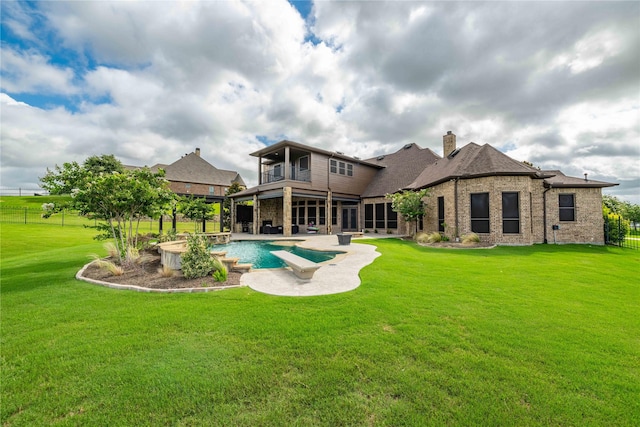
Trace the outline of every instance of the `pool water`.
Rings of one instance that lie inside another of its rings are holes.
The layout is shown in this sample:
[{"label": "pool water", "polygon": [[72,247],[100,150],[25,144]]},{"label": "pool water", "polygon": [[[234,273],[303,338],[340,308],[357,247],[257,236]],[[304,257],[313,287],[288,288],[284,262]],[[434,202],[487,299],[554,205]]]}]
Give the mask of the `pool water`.
[{"label": "pool water", "polygon": [[301,248],[294,245],[297,242],[287,241],[234,241],[227,244],[215,245],[209,249],[216,251],[227,251],[226,257],[236,257],[240,258],[239,263],[251,263],[254,269],[278,268],[282,268],[286,266],[284,262],[270,253],[271,251],[284,250],[318,263],[330,260],[342,252],[334,251],[319,251]]}]

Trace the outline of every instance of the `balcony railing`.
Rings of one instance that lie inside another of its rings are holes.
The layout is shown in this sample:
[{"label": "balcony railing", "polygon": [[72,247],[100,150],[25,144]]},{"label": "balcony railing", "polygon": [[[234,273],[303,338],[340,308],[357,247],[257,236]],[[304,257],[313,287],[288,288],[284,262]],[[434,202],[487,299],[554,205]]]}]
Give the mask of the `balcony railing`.
[{"label": "balcony railing", "polygon": [[[279,181],[284,180],[284,176],[282,170],[270,170],[262,173],[262,183],[265,184]],[[311,178],[310,170],[301,170],[298,168],[292,166],[291,169],[290,179],[295,181],[310,182]]]}]

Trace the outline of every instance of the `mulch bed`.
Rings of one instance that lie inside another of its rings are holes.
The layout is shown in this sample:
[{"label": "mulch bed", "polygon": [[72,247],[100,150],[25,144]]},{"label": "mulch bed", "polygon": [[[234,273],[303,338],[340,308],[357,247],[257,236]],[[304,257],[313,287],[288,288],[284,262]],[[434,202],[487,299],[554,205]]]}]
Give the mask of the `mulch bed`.
[{"label": "mulch bed", "polygon": [[227,281],[225,282],[218,282],[210,275],[202,278],[192,279],[186,279],[180,271],[176,271],[174,275],[170,277],[163,277],[159,271],[161,269],[160,256],[156,251],[149,251],[144,253],[144,262],[136,267],[125,270],[124,274],[119,276],[115,276],[107,270],[100,268],[94,264],[89,265],[83,273],[83,277],[121,285],[132,285],[152,289],[177,289],[186,288],[217,287],[221,288],[240,285],[240,278],[242,273],[229,271]]}]

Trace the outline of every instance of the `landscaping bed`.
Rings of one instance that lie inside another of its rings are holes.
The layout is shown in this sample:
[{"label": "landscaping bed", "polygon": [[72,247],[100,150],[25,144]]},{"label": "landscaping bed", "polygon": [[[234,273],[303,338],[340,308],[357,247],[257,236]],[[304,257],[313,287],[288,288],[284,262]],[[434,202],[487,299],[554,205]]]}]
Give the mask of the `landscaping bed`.
[{"label": "landscaping bed", "polygon": [[174,289],[208,287],[220,287],[239,286],[242,273],[229,271],[227,281],[223,282],[218,282],[210,275],[201,278],[191,279],[186,279],[180,271],[175,271],[173,276],[169,277],[164,277],[161,273],[160,255],[155,251],[148,251],[144,253],[144,262],[132,268],[126,269],[124,274],[117,276],[106,270],[98,267],[95,263],[90,265],[84,270],[82,277],[117,284],[138,286],[153,289]]}]

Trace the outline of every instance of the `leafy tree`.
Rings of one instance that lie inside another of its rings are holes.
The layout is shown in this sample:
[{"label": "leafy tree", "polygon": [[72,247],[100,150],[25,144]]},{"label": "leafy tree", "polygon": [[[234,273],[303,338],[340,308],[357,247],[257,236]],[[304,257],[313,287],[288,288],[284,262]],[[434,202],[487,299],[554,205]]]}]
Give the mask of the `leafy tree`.
[{"label": "leafy tree", "polygon": [[386,195],[385,198],[392,200],[392,209],[399,214],[408,222],[415,222],[415,232],[417,235],[418,223],[418,219],[425,213],[425,204],[423,200],[424,198],[429,196],[429,189],[423,189],[418,191],[414,191],[408,190],[401,192]]},{"label": "leafy tree", "polygon": [[203,197],[196,197],[192,195],[181,197],[178,201],[177,208],[178,212],[182,213],[184,216],[192,220],[201,222],[214,218],[213,205],[206,203],[206,199]]},{"label": "leafy tree", "polygon": [[[223,202],[223,225],[224,229],[230,229],[231,225],[231,200],[227,197]],[[226,196],[237,193],[245,189],[244,187],[237,182],[233,182],[226,192]]]},{"label": "leafy tree", "polygon": [[640,205],[634,204],[629,203],[627,207],[626,205],[625,212],[625,217],[632,223],[633,223],[634,228],[637,232],[637,227],[640,222]]},{"label": "leafy tree", "polygon": [[89,174],[83,186],[75,194],[74,205],[81,213],[93,218],[106,221],[106,226],[111,233],[120,254],[120,262],[129,261],[129,255],[137,246],[138,231],[140,220],[145,217],[156,218],[170,205],[175,196],[168,188],[168,183],[164,178],[164,172],[153,173],[147,168],[138,170],[97,174]]},{"label": "leafy tree", "polygon": [[95,176],[104,173],[123,172],[124,168],[120,161],[116,159],[113,155],[104,155],[100,156],[92,156],[86,159],[82,165],[76,162],[65,162],[62,167],[56,165],[53,171],[47,168],[46,175],[40,178],[43,187],[53,195],[72,194],[75,189],[83,188],[86,182],[91,176]]},{"label": "leafy tree", "polygon": [[624,209],[624,202],[614,196],[608,195],[602,195],[602,202],[604,207],[608,208],[610,212],[615,213],[622,213]]}]

